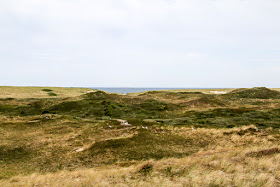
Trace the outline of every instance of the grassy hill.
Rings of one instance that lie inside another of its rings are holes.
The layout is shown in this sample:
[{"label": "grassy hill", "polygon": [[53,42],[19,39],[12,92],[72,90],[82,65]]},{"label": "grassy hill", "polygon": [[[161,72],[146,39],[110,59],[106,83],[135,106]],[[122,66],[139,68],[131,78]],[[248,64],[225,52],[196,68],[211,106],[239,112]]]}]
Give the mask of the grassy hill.
[{"label": "grassy hill", "polygon": [[279,99],[280,97],[280,92],[263,87],[255,87],[257,88],[245,89],[240,89],[234,90],[228,94],[226,95],[233,97],[244,98],[261,99]]},{"label": "grassy hill", "polygon": [[[228,91],[227,94],[213,94],[213,92],[183,91],[156,91],[134,94],[122,95],[77,88],[46,88],[0,87],[1,95],[9,97],[0,99],[0,186],[130,186],[235,186],[279,186],[280,132],[280,109],[278,91],[264,88],[241,89]],[[121,124],[118,119],[126,120],[130,125]]]}]

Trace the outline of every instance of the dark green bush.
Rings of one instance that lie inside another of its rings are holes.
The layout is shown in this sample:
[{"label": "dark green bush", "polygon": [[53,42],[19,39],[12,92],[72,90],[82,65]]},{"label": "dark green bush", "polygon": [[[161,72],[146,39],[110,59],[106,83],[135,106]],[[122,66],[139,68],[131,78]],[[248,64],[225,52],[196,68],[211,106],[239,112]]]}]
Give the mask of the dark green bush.
[{"label": "dark green bush", "polygon": [[42,91],[47,92],[52,92],[54,90],[48,89],[42,89]]},{"label": "dark green bush", "polygon": [[49,92],[48,95],[51,96],[56,96],[58,95],[52,92]]}]

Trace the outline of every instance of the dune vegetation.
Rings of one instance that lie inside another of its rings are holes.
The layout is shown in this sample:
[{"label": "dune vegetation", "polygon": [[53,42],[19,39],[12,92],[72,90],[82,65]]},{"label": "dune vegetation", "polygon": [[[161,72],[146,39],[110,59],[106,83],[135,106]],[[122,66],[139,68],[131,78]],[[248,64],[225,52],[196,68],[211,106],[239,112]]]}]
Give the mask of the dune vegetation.
[{"label": "dune vegetation", "polygon": [[224,89],[227,93],[219,94],[221,90],[194,90],[154,91],[125,95],[108,93],[101,91],[79,88],[0,87],[0,186],[280,186],[280,93],[275,89],[262,88],[239,89]]}]

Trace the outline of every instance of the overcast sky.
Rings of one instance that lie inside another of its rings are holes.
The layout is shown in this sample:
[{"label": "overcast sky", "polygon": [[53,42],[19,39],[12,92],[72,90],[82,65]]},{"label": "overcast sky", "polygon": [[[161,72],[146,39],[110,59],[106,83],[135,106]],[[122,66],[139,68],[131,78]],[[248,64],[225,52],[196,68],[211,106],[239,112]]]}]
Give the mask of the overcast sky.
[{"label": "overcast sky", "polygon": [[275,0],[0,0],[0,85],[29,86],[128,87],[252,87],[257,86],[280,87],[280,0]]}]

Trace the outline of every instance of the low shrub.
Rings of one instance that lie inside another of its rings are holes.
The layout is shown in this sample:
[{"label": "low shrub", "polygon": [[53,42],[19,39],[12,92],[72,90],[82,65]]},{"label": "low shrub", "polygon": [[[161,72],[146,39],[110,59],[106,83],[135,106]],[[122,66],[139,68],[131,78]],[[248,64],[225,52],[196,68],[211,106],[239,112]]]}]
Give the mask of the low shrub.
[{"label": "low shrub", "polygon": [[58,95],[52,92],[49,92],[48,95],[51,96],[56,96]]},{"label": "low shrub", "polygon": [[47,92],[52,92],[54,90],[48,89],[42,89],[42,91]]}]

